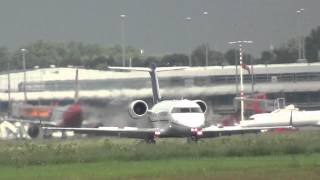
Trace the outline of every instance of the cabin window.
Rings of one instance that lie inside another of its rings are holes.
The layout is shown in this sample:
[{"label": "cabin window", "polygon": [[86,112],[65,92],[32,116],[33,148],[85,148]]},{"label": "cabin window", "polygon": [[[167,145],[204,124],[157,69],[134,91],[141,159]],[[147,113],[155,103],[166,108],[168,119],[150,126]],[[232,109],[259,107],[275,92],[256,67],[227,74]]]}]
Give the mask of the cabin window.
[{"label": "cabin window", "polygon": [[180,108],[180,113],[186,113],[190,112],[190,109],[188,108]]},{"label": "cabin window", "polygon": [[172,113],[202,113],[202,110],[200,108],[194,107],[196,108],[174,108],[172,109]]},{"label": "cabin window", "polygon": [[196,113],[202,113],[202,112],[201,108],[190,108],[191,110],[191,112]]}]

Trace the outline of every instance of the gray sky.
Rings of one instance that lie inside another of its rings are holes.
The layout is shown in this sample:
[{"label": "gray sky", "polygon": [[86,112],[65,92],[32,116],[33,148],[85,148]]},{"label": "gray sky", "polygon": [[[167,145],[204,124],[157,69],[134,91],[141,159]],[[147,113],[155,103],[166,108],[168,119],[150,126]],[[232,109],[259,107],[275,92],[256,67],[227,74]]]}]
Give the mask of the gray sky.
[{"label": "gray sky", "polygon": [[[205,41],[209,42],[211,48],[224,51],[230,48],[227,41],[244,40],[253,40],[254,44],[250,46],[249,51],[258,56],[262,50],[269,49],[270,45],[278,46],[297,35],[297,17],[296,10],[300,8],[305,8],[303,19],[303,34],[309,34],[310,29],[320,26],[320,0],[0,0],[1,4],[0,9],[0,44],[13,49],[38,40],[46,40],[58,42],[78,41],[88,43],[97,43],[106,46],[121,43],[121,29],[120,14],[127,14],[125,25],[126,43],[138,48],[144,49],[147,55],[160,55],[164,53],[181,52],[186,52]],[[186,17],[192,17],[191,24],[191,44],[188,38]],[[202,15],[203,11],[208,11],[208,16]]]}]

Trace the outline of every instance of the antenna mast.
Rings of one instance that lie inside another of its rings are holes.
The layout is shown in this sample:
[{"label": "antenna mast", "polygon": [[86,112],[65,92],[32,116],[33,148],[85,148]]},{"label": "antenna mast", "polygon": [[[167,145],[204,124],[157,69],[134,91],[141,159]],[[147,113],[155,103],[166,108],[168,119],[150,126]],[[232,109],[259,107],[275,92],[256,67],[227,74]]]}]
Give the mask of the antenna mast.
[{"label": "antenna mast", "polygon": [[243,69],[242,71],[243,63],[243,44],[249,44],[254,42],[252,41],[236,41],[234,42],[229,42],[229,44],[235,44],[239,46],[239,53],[240,69],[240,94],[241,110],[241,121],[245,120],[244,119],[244,93],[243,76]]}]

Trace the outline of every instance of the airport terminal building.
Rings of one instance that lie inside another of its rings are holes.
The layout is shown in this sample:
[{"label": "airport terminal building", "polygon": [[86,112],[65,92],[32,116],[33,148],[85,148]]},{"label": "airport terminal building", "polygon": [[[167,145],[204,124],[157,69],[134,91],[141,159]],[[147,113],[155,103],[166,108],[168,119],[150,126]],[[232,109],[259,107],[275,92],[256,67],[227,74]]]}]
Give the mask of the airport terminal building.
[{"label": "airport terminal building", "polygon": [[[297,63],[291,64],[254,65],[250,72],[243,69],[244,74],[245,94],[249,95],[253,92],[258,92],[265,93],[270,99],[284,97],[288,103],[295,103],[299,108],[314,109],[320,108],[320,63]],[[240,69],[233,66],[211,66],[207,67],[191,67],[180,70],[160,72],[158,74],[161,93],[164,99],[174,98],[179,99],[185,98],[196,99],[202,99],[206,101],[213,111],[219,111],[224,109],[232,109],[234,98],[239,91],[239,73]],[[73,101],[75,90],[75,79],[76,69],[72,67],[66,68],[59,68],[54,67],[42,69],[34,69],[26,71],[26,83],[23,82],[24,72],[1,73],[0,78],[0,103],[3,110],[7,106],[9,98],[12,101],[24,101],[24,96],[23,90],[26,88],[28,102],[47,103],[53,100],[66,101]],[[79,69],[79,93],[80,101],[90,103],[94,102],[101,103],[106,103],[119,100],[128,101],[136,99],[144,99],[150,102],[152,94],[149,74],[144,72],[120,72],[83,69]]]}]

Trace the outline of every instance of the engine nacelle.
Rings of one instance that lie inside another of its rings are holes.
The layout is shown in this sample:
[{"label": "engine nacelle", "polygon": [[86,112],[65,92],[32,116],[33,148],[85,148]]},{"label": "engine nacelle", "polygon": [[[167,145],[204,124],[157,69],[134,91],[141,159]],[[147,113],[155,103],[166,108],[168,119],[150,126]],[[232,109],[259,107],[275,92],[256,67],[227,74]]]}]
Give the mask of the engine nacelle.
[{"label": "engine nacelle", "polygon": [[194,102],[196,102],[200,107],[203,113],[206,113],[207,111],[207,104],[202,100],[194,100]]},{"label": "engine nacelle", "polygon": [[142,100],[136,100],[129,104],[129,109],[128,107],[129,113],[129,115],[133,118],[135,119],[143,117],[145,114],[146,116],[146,114],[148,110],[148,106],[146,102]]},{"label": "engine nacelle", "polygon": [[27,131],[28,135],[32,138],[34,138],[38,137],[39,133],[40,133],[40,129],[39,125],[33,124],[29,124]]}]

